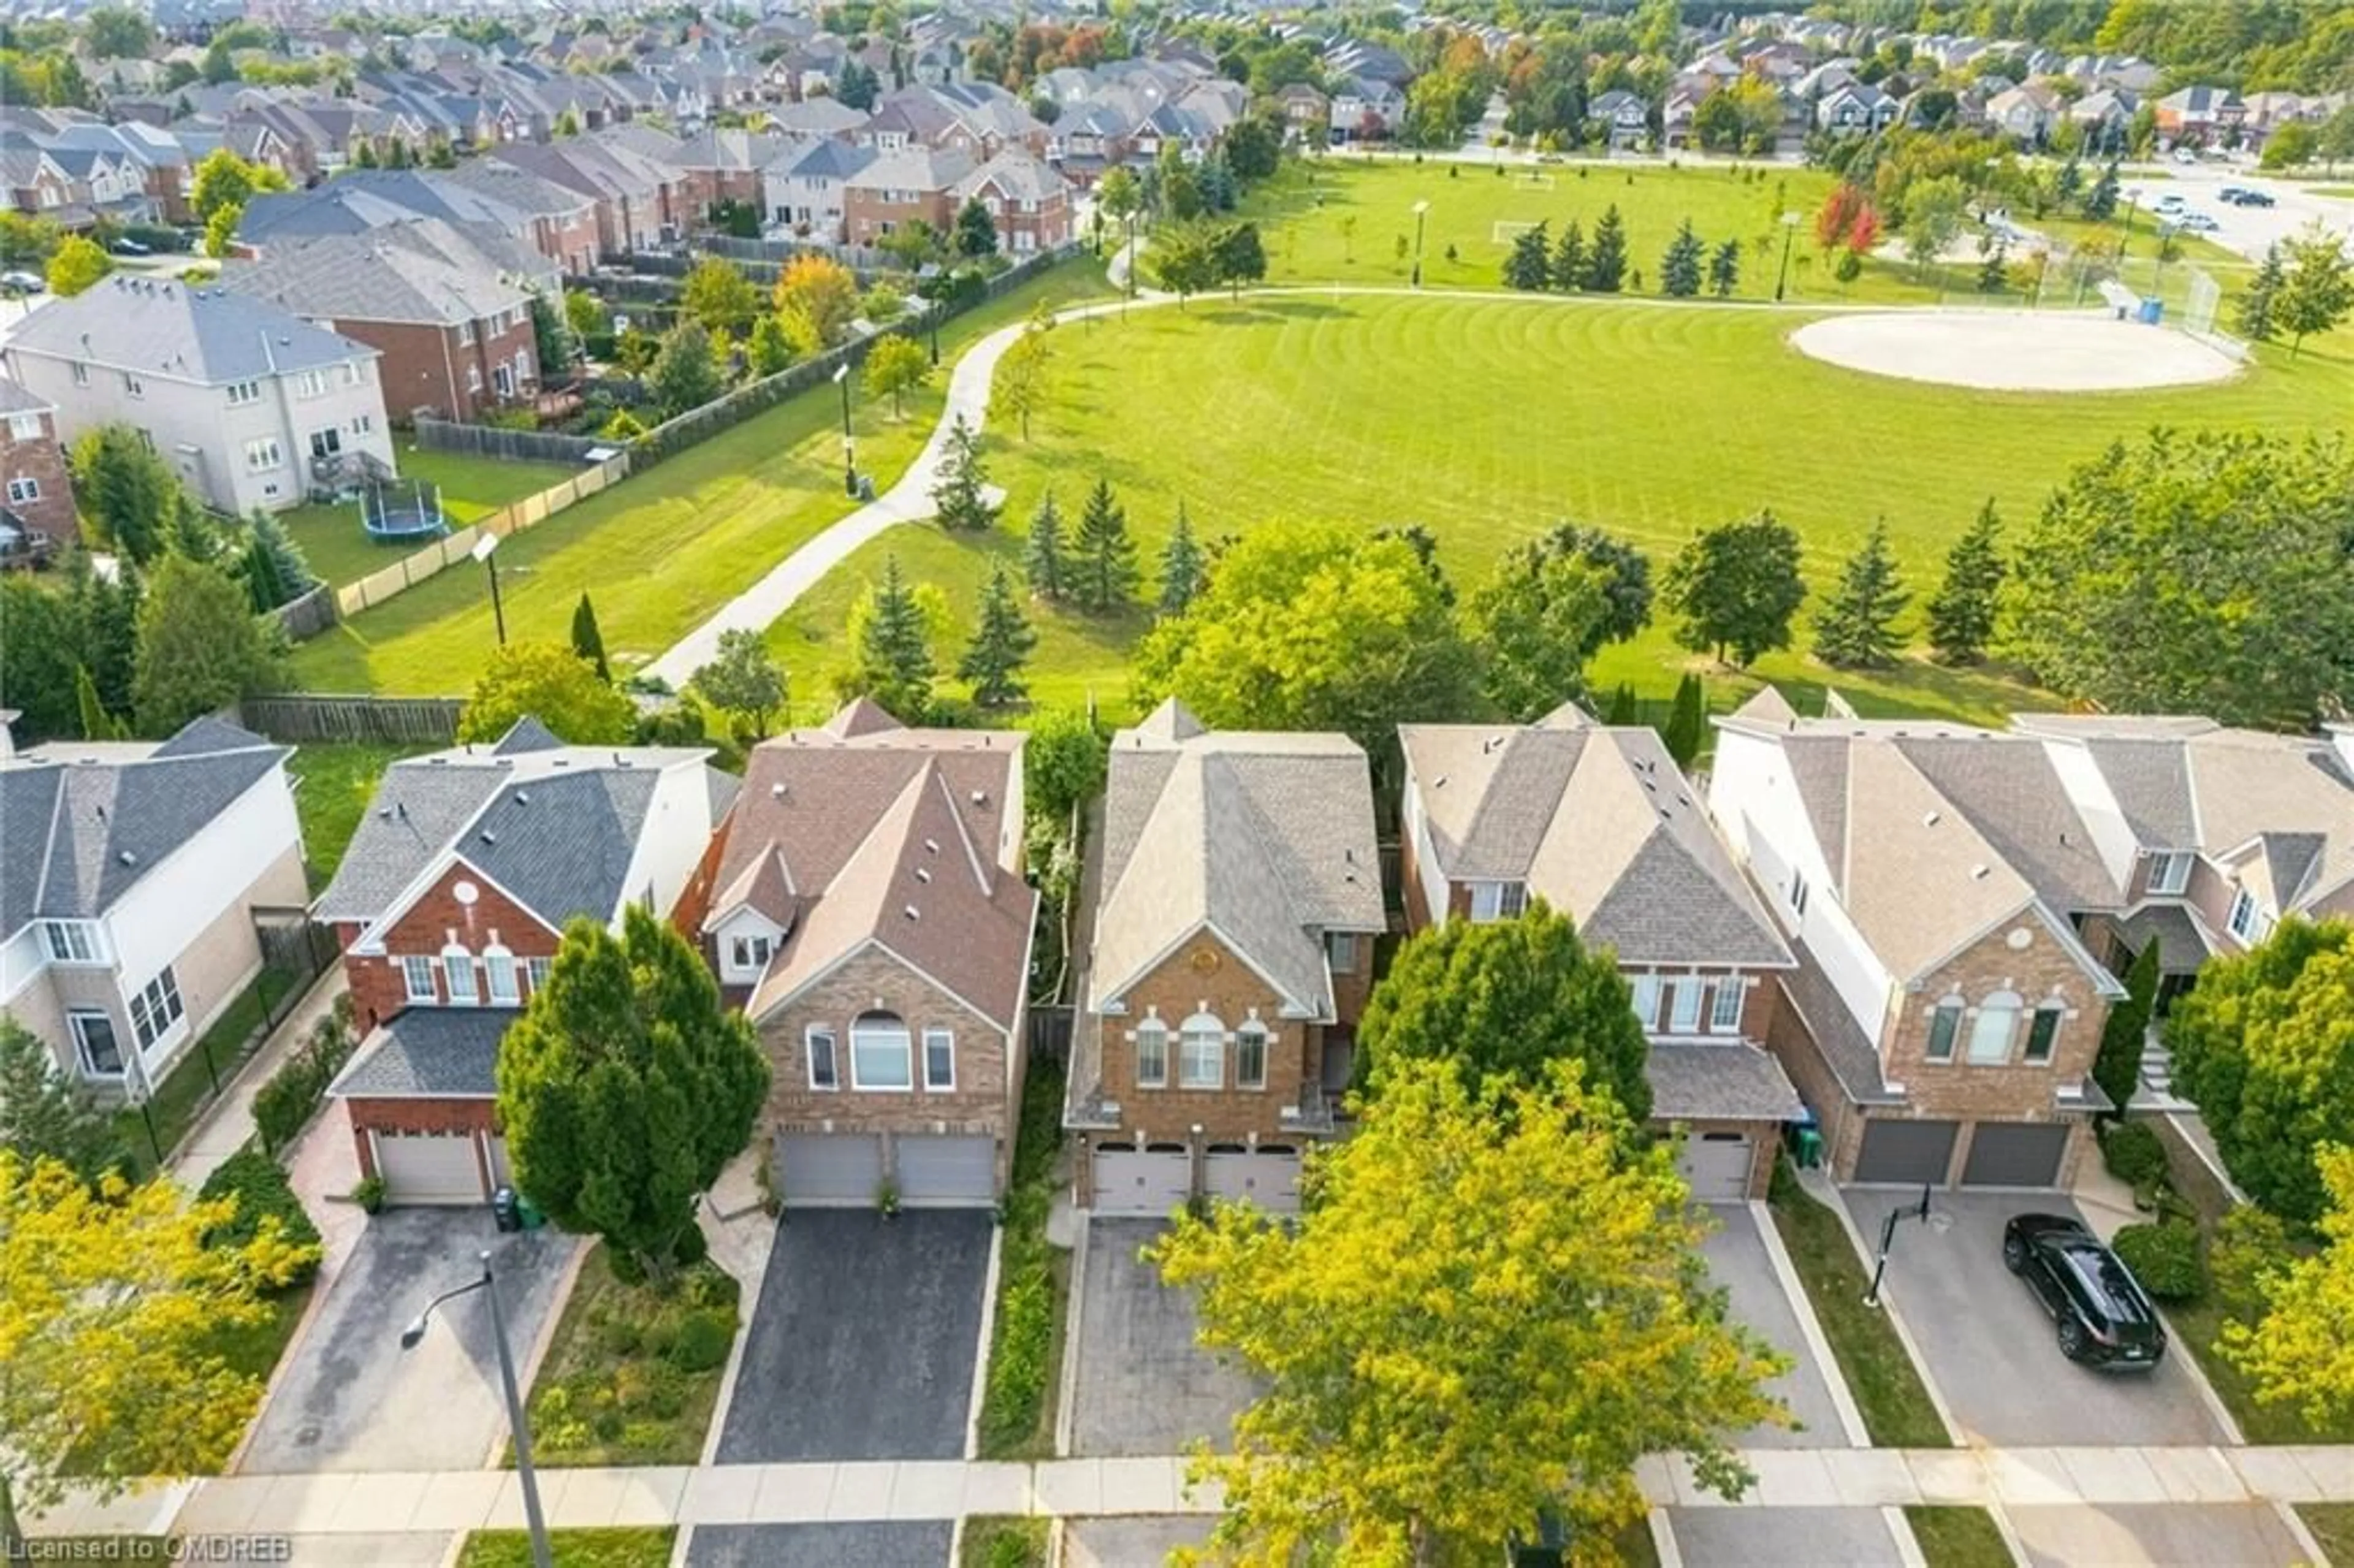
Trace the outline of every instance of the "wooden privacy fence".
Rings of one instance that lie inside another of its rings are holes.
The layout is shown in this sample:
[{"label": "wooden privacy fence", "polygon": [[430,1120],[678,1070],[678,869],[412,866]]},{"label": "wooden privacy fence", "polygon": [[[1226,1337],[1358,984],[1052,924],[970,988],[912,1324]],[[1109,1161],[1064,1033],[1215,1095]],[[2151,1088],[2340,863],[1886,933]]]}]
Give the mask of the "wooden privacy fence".
[{"label": "wooden privacy fence", "polygon": [[454,743],[462,701],[454,697],[386,697],[331,694],[294,694],[245,699],[238,705],[239,722],[247,728],[279,743],[358,742],[394,745],[447,745]]},{"label": "wooden privacy fence", "polygon": [[466,561],[479,540],[487,534],[503,536],[526,529],[624,479],[631,470],[631,458],[624,451],[554,486],[501,509],[354,583],[344,586],[336,591],[336,612],[345,619],[378,605],[455,564]]},{"label": "wooden privacy fence", "polygon": [[304,594],[278,607],[273,612],[291,641],[300,641],[317,635],[335,624],[336,615],[335,591],[331,585],[321,583]]},{"label": "wooden privacy fence", "polygon": [[616,443],[560,432],[507,429],[486,425],[460,423],[422,416],[414,419],[414,437],[422,449],[506,460],[561,463],[586,463],[596,450],[612,448]]}]

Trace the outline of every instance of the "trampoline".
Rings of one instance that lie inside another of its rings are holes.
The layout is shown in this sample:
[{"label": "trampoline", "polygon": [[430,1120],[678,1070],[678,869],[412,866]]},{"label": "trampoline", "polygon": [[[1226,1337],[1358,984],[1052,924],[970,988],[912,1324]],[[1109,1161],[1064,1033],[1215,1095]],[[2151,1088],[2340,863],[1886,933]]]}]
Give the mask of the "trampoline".
[{"label": "trampoline", "polygon": [[364,529],[372,540],[390,545],[441,537],[451,531],[440,501],[438,485],[411,480],[405,487],[397,482],[372,482],[361,495]]}]

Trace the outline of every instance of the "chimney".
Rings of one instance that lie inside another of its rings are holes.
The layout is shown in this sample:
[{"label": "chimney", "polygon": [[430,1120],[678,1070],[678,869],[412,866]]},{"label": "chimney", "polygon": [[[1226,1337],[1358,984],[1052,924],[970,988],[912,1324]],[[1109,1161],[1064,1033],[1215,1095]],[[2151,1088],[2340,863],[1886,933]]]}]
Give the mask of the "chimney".
[{"label": "chimney", "polygon": [[2354,722],[2340,721],[2325,724],[2325,732],[2341,767],[2350,776],[2354,776]]}]

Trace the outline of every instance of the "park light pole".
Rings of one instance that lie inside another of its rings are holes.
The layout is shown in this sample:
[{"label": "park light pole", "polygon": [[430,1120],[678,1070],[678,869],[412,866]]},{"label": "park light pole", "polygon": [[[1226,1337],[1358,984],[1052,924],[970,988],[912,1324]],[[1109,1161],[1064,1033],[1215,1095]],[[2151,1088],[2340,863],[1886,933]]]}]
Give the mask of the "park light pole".
[{"label": "park light pole", "polygon": [[1785,298],[1790,258],[1796,230],[1800,221],[1800,216],[1796,211],[1785,211],[1780,220],[1786,233],[1774,299],[1780,303]]},{"label": "park light pole", "polygon": [[499,646],[504,648],[506,641],[495,555],[500,540],[500,535],[485,532],[474,546],[471,553],[473,559],[484,565],[487,571]]},{"label": "park light pole", "polygon": [[1419,289],[1422,281],[1422,260],[1426,217],[1430,206],[1428,199],[1420,199],[1414,204],[1412,209],[1416,220],[1411,286]]},{"label": "park light pole", "polygon": [[936,367],[940,364],[939,326],[940,320],[945,312],[946,300],[944,296],[936,295],[928,300],[926,314],[929,330],[930,348],[930,363]]},{"label": "park light pole", "polygon": [[857,478],[854,463],[854,438],[852,432],[849,376],[851,368],[845,361],[838,366],[832,377],[841,391],[845,493],[854,496],[857,493]]},{"label": "park light pole", "polygon": [[515,1453],[517,1472],[535,1568],[553,1568],[553,1558],[536,1483],[527,1420],[521,1398],[503,1314],[501,1310],[489,1251],[480,1253],[480,1277],[435,1297],[401,1333],[398,1343],[403,1352],[414,1349],[427,1332],[429,1319],[438,1307],[458,1297],[481,1289],[489,1300],[502,1383]]}]

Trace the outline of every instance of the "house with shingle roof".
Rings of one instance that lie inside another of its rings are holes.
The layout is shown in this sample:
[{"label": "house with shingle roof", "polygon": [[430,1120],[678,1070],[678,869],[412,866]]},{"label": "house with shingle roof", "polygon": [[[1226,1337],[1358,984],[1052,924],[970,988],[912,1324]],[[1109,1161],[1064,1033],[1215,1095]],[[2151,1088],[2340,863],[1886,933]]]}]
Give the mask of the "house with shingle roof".
[{"label": "house with shingle roof", "polygon": [[1002,249],[1017,259],[1062,247],[1072,240],[1071,182],[1048,163],[1018,146],[1011,146],[966,175],[951,187],[951,198],[958,207],[976,198],[989,214]]},{"label": "house with shingle roof", "polygon": [[61,1073],[98,1087],[142,1095],[170,1072],[195,1041],[258,979],[265,962],[260,930],[275,919],[299,923],[306,891],[302,837],[285,764],[292,752],[215,717],[195,720],[164,743],[59,741],[16,753],[0,727],[0,1011],[50,1046]]},{"label": "house with shingle roof", "polygon": [[1572,703],[1532,725],[1405,725],[1399,730],[1405,764],[1400,867],[1409,928],[1512,917],[1537,898],[1570,917],[1585,945],[1613,953],[1649,1042],[1655,1120],[1690,1129],[1681,1161],[1697,1197],[1712,1202],[1764,1196],[1781,1127],[1803,1109],[1782,1067],[1762,1048],[1792,953],[1716,834],[1695,791],[1649,726],[1606,726]]},{"label": "house with shingle roof", "polygon": [[734,799],[737,780],[708,767],[707,749],[568,747],[535,720],[524,719],[494,746],[464,746],[398,762],[387,769],[334,878],[313,906],[313,917],[335,931],[363,1043],[330,1091],[344,1106],[364,1173],[384,1179],[389,1202],[479,1203],[508,1178],[494,1098],[498,1042],[547,974],[567,924],[583,917],[617,930],[630,905],[666,916],[695,893],[710,833]]},{"label": "house with shingle roof", "polygon": [[1252,1200],[1278,1212],[1296,1209],[1303,1145],[1334,1134],[1336,1102],[1353,1072],[1352,1031],[1370,991],[1373,943],[1386,929],[1368,758],[1343,735],[1211,731],[1173,698],[1112,740],[1102,827],[1090,842],[1081,894],[1087,919],[1065,1123],[1081,1135],[1078,1199],[1100,1213],[1161,1214],[1199,1194]]},{"label": "house with shingle roof", "polygon": [[741,793],[712,844],[708,898],[681,916],[700,937],[726,994],[740,1001],[769,1055],[774,1075],[761,1126],[769,1133],[776,1188],[788,1206],[875,1206],[886,1187],[908,1206],[976,1207],[996,1203],[1010,1175],[1027,1053],[1027,979],[1038,898],[1023,879],[1023,736],[1019,732],[908,728],[869,700],[856,700],[819,728],[787,732],[752,748]]}]

